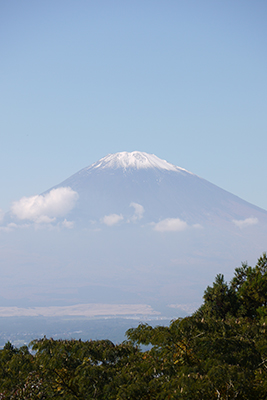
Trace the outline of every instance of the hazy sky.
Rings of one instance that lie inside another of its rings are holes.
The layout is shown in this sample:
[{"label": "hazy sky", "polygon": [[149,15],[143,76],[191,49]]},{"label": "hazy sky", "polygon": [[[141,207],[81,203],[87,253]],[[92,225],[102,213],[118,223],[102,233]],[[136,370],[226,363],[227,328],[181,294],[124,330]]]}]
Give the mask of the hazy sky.
[{"label": "hazy sky", "polygon": [[180,0],[171,1],[143,0],[100,1],[82,0],[0,0],[0,73],[1,79],[0,156],[0,207],[6,212],[14,200],[40,193],[59,183],[74,173],[109,153],[139,150],[154,154],[176,165],[183,167],[254,204],[267,209],[266,163],[267,130],[267,2],[263,0],[208,1]]}]

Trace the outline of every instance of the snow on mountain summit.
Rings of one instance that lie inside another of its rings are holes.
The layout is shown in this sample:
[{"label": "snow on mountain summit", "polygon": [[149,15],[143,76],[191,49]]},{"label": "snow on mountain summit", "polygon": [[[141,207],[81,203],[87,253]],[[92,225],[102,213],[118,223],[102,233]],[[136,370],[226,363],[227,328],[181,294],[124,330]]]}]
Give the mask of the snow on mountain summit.
[{"label": "snow on mountain summit", "polygon": [[163,160],[152,154],[145,153],[145,152],[134,151],[132,152],[120,152],[113,154],[109,154],[101,159],[97,162],[91,165],[91,168],[96,169],[104,169],[109,168],[116,169],[121,168],[126,169],[130,168],[139,169],[143,169],[154,168],[166,170],[173,171],[185,170]]}]

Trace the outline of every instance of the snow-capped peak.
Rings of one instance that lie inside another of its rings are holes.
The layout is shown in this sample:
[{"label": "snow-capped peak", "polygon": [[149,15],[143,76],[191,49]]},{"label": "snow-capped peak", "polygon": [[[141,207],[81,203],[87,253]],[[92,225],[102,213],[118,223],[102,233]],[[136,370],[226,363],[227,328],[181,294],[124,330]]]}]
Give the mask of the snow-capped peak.
[{"label": "snow-capped peak", "polygon": [[167,162],[168,161],[163,160],[152,154],[145,153],[145,152],[134,151],[132,152],[120,152],[113,154],[109,154],[101,159],[97,162],[90,166],[95,169],[104,169],[109,168],[116,169],[121,168],[126,169],[130,168],[139,169],[143,169],[154,168],[172,171],[187,171],[174,165]]}]

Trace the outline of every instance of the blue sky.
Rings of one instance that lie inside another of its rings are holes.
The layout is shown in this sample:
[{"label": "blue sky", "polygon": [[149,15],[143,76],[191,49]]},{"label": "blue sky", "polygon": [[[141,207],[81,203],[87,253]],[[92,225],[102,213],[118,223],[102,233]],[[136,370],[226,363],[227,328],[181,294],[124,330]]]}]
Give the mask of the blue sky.
[{"label": "blue sky", "polygon": [[207,1],[162,1],[152,0],[132,1],[16,0],[0,1],[0,102],[0,153],[0,208],[7,211],[13,201],[42,192],[59,183],[74,173],[109,153],[139,150],[154,154],[196,174],[254,204],[267,209],[266,165],[267,129],[267,24],[267,4],[265,0]]}]

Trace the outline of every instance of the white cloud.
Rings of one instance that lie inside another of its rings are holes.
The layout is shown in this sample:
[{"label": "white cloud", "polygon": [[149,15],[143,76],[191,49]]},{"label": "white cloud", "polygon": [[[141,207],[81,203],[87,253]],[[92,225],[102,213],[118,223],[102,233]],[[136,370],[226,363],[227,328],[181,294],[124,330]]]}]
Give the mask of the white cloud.
[{"label": "white cloud", "polygon": [[55,221],[57,219],[54,217],[52,218],[46,215],[42,215],[38,217],[33,221],[38,224],[42,223],[49,224]]},{"label": "white cloud", "polygon": [[197,223],[198,224],[194,224],[193,227],[195,229],[203,229],[203,226],[201,224]]},{"label": "white cloud", "polygon": [[78,198],[78,193],[74,191],[69,187],[60,187],[62,188],[53,189],[47,194],[21,198],[19,201],[13,202],[11,209],[12,213],[20,220],[24,220],[28,219],[37,223],[50,223],[54,221],[56,217],[60,217],[65,215],[74,208],[76,202]]},{"label": "white cloud", "polygon": [[245,228],[249,226],[258,224],[259,221],[258,220],[256,217],[251,217],[243,220],[233,220],[233,223],[240,228],[240,229]]},{"label": "white cloud", "polygon": [[74,227],[74,221],[69,221],[66,219],[64,219],[63,223],[62,221],[62,226],[66,228],[71,229]]},{"label": "white cloud", "polygon": [[174,231],[181,231],[185,230],[188,226],[186,222],[181,220],[178,218],[167,218],[159,222],[154,225],[154,230],[157,231],[161,232]]},{"label": "white cloud", "polygon": [[111,215],[104,216],[101,221],[103,223],[107,225],[108,226],[112,226],[118,223],[122,220],[123,220],[123,216],[120,214],[121,215],[115,214],[109,214]]},{"label": "white cloud", "polygon": [[13,223],[9,223],[8,225],[3,227],[4,226],[0,227],[1,232],[2,231],[3,231],[7,232],[12,231],[12,230],[17,228],[17,224]]},{"label": "white cloud", "polygon": [[139,220],[143,218],[144,211],[144,207],[141,205],[137,203],[133,202],[129,206],[134,208],[134,214],[131,218],[131,221],[134,221]]},{"label": "white cloud", "polygon": [[0,222],[1,224],[4,218],[5,213],[4,212],[1,208],[0,211]]},{"label": "white cloud", "polygon": [[30,226],[31,225],[26,223],[24,224],[17,224],[13,222],[9,223],[5,226],[1,226],[0,228],[0,232],[1,231],[9,232],[14,230],[15,229],[20,229],[29,228]]}]

